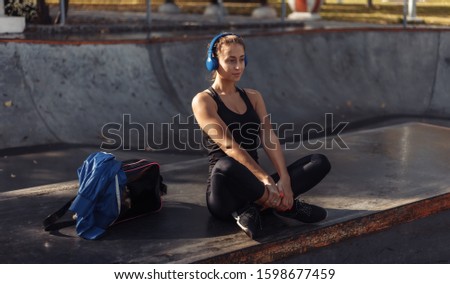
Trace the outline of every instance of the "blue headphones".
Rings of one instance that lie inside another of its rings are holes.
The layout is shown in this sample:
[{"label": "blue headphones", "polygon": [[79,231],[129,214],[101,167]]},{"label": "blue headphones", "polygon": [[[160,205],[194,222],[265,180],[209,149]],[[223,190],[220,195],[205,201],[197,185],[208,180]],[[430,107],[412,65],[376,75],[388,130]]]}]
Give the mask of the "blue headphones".
[{"label": "blue headphones", "polygon": [[[215,49],[214,47],[217,41],[221,38],[225,36],[231,35],[235,35],[239,37],[238,35],[231,33],[223,33],[214,37],[211,42],[208,49],[206,63],[206,67],[208,71],[218,70],[219,65],[218,61],[216,57],[214,57]],[[246,66],[247,64],[247,56],[245,54],[244,61]]]}]

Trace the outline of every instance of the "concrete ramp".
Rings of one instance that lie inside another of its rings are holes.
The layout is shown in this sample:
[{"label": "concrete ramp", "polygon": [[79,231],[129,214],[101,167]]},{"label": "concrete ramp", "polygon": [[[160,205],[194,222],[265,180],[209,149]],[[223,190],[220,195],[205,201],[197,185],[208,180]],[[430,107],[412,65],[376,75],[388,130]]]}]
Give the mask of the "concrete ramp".
[{"label": "concrete ramp", "polygon": [[[190,141],[191,146],[199,142],[193,133],[196,127],[191,116],[190,100],[197,92],[206,88],[210,83],[204,65],[206,46],[210,37],[195,38],[144,41],[74,42],[34,42],[18,40],[0,42],[0,64],[4,71],[0,75],[3,106],[1,110],[0,149],[54,143],[66,143],[99,145],[106,141],[113,149],[122,143],[135,148],[178,149],[173,141]],[[359,122],[395,116],[448,118],[449,114],[450,38],[450,32],[443,30],[374,30],[304,31],[280,33],[263,33],[246,36],[249,64],[240,86],[261,90],[275,123],[292,123],[298,131],[308,122],[323,123],[325,113],[333,113],[334,121]],[[166,131],[163,125],[184,124],[188,132]],[[199,147],[186,147],[192,150]]]}]

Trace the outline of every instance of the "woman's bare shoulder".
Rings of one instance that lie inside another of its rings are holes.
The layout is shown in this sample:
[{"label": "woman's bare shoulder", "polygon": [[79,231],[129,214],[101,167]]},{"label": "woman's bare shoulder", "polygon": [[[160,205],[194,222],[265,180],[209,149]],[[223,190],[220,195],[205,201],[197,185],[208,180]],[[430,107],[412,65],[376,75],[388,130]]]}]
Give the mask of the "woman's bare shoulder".
[{"label": "woman's bare shoulder", "polygon": [[206,106],[208,107],[216,105],[214,100],[206,89],[204,91],[197,93],[193,98],[191,104],[192,104],[192,108],[200,107],[204,107]]},{"label": "woman's bare shoulder", "polygon": [[263,100],[263,98],[260,92],[254,89],[248,88],[246,88],[244,89],[246,93],[253,105],[255,105],[259,102],[262,102]]}]

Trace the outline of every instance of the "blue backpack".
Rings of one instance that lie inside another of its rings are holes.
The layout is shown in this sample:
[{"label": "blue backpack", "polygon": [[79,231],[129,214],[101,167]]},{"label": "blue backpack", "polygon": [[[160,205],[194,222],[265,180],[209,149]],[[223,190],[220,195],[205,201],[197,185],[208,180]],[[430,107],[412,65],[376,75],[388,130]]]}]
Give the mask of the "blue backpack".
[{"label": "blue backpack", "polygon": [[[102,152],[98,152],[90,155],[78,170],[79,187],[77,195],[57,211],[49,215],[44,221],[44,227],[46,231],[54,231],[67,226],[76,224],[77,235],[89,240],[98,239],[103,236],[109,226],[150,213],[159,211],[162,207],[161,196],[167,193],[167,189],[160,174],[159,164],[143,159],[128,160],[123,162],[116,160],[113,154]],[[75,213],[72,221],[55,223],[69,210]]]}]

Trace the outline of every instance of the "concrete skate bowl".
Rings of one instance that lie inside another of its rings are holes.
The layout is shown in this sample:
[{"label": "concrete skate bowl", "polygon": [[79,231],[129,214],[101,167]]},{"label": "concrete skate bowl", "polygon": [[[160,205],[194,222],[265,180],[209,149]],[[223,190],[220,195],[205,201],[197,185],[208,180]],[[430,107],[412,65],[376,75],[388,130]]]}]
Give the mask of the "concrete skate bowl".
[{"label": "concrete skate bowl", "polygon": [[[190,101],[194,94],[210,85],[209,76],[204,67],[205,51],[211,36],[201,37],[143,41],[83,42],[41,42],[21,40],[4,40],[0,42],[0,83],[2,103],[0,115],[2,122],[0,128],[0,149],[60,143],[99,145],[104,142],[113,147],[119,143],[137,148],[150,144],[151,148],[170,149],[182,149],[170,141],[183,141],[193,139],[192,133],[195,128],[191,115]],[[325,113],[333,113],[334,122],[344,121],[362,125],[371,121],[395,117],[440,119],[446,121],[450,118],[450,31],[446,30],[328,30],[253,34],[245,37],[249,62],[240,86],[258,89],[263,95],[275,123],[293,123],[298,129],[308,122],[324,123]],[[168,131],[175,124],[189,131]],[[159,138],[159,143],[147,143],[150,136]]]}]

